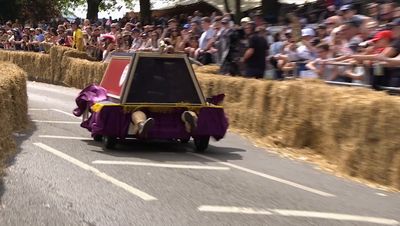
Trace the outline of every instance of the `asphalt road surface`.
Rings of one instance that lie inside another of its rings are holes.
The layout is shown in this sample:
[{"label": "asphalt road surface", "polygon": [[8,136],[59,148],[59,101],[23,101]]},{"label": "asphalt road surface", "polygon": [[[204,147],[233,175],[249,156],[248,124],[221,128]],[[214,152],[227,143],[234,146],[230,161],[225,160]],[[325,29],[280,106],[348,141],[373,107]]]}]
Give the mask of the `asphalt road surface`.
[{"label": "asphalt road surface", "polygon": [[161,142],[143,142],[128,140],[118,146],[118,151],[105,151],[100,143],[91,140],[89,132],[79,127],[80,119],[73,117],[71,113],[75,106],[74,99],[80,90],[32,82],[28,84],[29,102],[29,113],[33,128],[24,134],[15,134],[19,142],[20,151],[6,172],[1,191],[0,225],[204,225],[372,225],[400,225],[400,194],[380,191],[355,182],[333,176],[315,169],[312,164],[285,159],[267,151],[253,146],[249,141],[235,134],[229,133],[221,142],[212,142],[209,151],[203,154],[194,154],[192,143],[184,144]]}]

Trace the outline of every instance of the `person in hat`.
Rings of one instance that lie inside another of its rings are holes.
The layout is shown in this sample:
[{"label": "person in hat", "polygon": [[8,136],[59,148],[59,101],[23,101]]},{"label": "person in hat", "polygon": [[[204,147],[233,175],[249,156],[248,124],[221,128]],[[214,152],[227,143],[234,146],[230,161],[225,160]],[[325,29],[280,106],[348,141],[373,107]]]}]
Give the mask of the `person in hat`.
[{"label": "person in hat", "polygon": [[255,23],[247,23],[244,28],[245,33],[249,38],[248,40],[249,44],[240,62],[245,65],[245,76],[253,78],[263,78],[266,67],[266,55],[268,48],[268,44],[265,38],[259,34],[256,30]]},{"label": "person in hat", "polygon": [[106,34],[100,36],[101,45],[100,47],[103,52],[103,56],[102,59],[104,62],[108,62],[111,58],[111,52],[113,52],[116,48],[116,39],[114,35]]},{"label": "person in hat", "polygon": [[302,60],[314,60],[316,57],[315,50],[313,46],[312,42],[316,36],[316,35],[315,31],[311,28],[303,28],[301,32],[302,39],[301,44],[297,49],[297,53],[298,57]]},{"label": "person in hat", "polygon": [[121,42],[120,47],[122,50],[127,52],[131,48],[133,40],[132,36],[132,32],[128,31],[124,31],[121,33],[122,37],[122,44]]},{"label": "person in hat", "polygon": [[79,26],[79,20],[74,20],[72,24],[73,35],[72,42],[72,48],[76,49],[80,51],[84,51],[84,47],[83,34],[81,29]]}]

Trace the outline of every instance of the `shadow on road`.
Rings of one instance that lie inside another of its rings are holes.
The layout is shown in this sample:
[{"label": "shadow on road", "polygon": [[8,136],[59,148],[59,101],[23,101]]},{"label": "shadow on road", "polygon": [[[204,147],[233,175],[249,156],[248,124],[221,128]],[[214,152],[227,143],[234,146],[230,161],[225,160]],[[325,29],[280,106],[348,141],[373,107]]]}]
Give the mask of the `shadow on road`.
[{"label": "shadow on road", "polygon": [[[84,141],[90,146],[99,147],[91,150],[92,152],[122,158],[139,158],[157,162],[178,161],[211,162],[187,153],[194,153],[194,144],[191,142],[184,144],[172,141],[171,142],[165,141],[145,141],[130,139],[128,140],[120,141],[114,150],[106,150],[101,142],[89,141]],[[210,144],[208,150],[201,154],[216,158],[221,161],[236,160],[241,160],[242,156],[238,153],[247,151],[238,148],[214,146]]]},{"label": "shadow on road", "polygon": [[[37,128],[35,124],[31,122],[31,119],[29,115],[28,118],[28,127],[26,130],[16,133],[14,133],[14,137],[16,144],[16,150],[12,157],[5,162],[7,168],[15,163],[15,157],[22,151],[21,144],[32,136],[34,132]],[[2,177],[0,177],[0,202],[1,204],[1,199],[5,191],[5,186],[4,181]],[[7,176],[6,172],[4,172],[4,176]]]}]

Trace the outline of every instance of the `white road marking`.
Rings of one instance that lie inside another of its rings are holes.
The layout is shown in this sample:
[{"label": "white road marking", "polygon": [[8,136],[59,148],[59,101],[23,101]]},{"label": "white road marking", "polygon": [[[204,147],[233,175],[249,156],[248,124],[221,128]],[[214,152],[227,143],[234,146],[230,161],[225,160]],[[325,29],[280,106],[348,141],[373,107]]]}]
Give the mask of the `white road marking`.
[{"label": "white road marking", "polygon": [[76,122],[72,121],[56,121],[40,120],[31,120],[32,122],[43,123],[58,124],[81,124],[81,122],[75,121]]},{"label": "white road marking", "polygon": [[348,221],[352,221],[369,223],[373,223],[387,225],[399,225],[400,223],[393,219],[381,218],[365,216],[354,215],[333,213],[324,212],[304,211],[295,210],[273,209],[257,209],[245,207],[223,206],[214,206],[205,205],[198,207],[198,211],[203,212],[228,213],[250,214],[267,215],[274,215],[292,217],[318,218],[329,220]]},{"label": "white road marking", "polygon": [[76,118],[77,118],[76,116],[71,113],[67,112],[57,109],[45,109],[33,108],[29,108],[29,111],[53,111],[66,115]]},{"label": "white road marking", "polygon": [[87,164],[80,161],[64,153],[53,148],[42,143],[34,143],[34,144],[42,149],[59,157],[83,169],[93,173],[95,175],[115,185],[144,200],[147,201],[157,200],[158,199],[138,189],[131,186],[112,177]]},{"label": "white road marking", "polygon": [[335,195],[325,192],[306,186],[293,182],[283,179],[270,175],[253,170],[230,163],[224,162],[223,162],[217,159],[203,155],[195,153],[189,153],[191,154],[204,159],[216,162],[223,165],[243,171],[252,174],[271,180],[284,184],[300,189],[306,191],[326,197],[335,197]]},{"label": "white road marking", "polygon": [[376,195],[386,197],[387,195],[383,193],[376,193]]},{"label": "white road marking", "polygon": [[27,109],[30,111],[49,111],[52,109],[46,109],[32,108]]},{"label": "white road marking", "polygon": [[198,207],[198,210],[202,212],[207,212],[226,213],[231,213],[248,214],[267,215],[271,215],[274,213],[270,212],[271,211],[257,209],[244,207],[224,206],[210,206],[204,205],[206,206],[202,206]]},{"label": "white road marking", "polygon": [[61,136],[45,135],[40,135],[37,137],[43,138],[58,139],[74,140],[93,140],[92,138],[84,137],[77,137]]},{"label": "white road marking", "polygon": [[71,113],[67,112],[57,109],[50,109],[53,111],[66,115],[76,118],[78,118],[76,116]]},{"label": "white road marking", "polygon": [[230,170],[230,168],[228,167],[207,166],[195,165],[189,165],[169,164],[160,163],[142,162],[122,161],[113,161],[97,160],[92,162],[92,164],[116,165],[123,165],[144,166],[155,167],[166,168],[187,169],[208,170]]}]

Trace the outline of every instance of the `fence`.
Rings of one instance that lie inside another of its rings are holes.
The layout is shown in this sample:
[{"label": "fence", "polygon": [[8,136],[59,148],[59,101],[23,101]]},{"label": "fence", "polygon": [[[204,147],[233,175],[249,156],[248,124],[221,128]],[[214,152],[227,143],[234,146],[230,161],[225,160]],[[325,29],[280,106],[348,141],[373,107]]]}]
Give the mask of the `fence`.
[{"label": "fence", "polygon": [[[362,83],[338,82],[340,81],[326,81],[326,83],[330,85],[343,86],[355,87],[366,88],[372,88],[380,90],[388,91],[389,94],[394,95],[400,95],[400,87],[383,86],[378,84],[372,84],[373,82],[372,80],[373,76],[377,76],[379,75],[374,75],[370,73],[372,67],[365,65],[362,66],[363,67],[365,74],[365,78],[367,78],[367,80]],[[296,62],[295,68],[293,70],[293,77],[295,78],[299,78],[300,76],[301,71],[307,70],[305,66],[307,62]],[[341,67],[351,67],[360,66],[352,63],[338,62],[325,62],[325,65],[331,65]],[[395,67],[391,66],[390,69],[398,68],[400,71],[400,67]],[[383,64],[379,65],[383,67]]]}]

